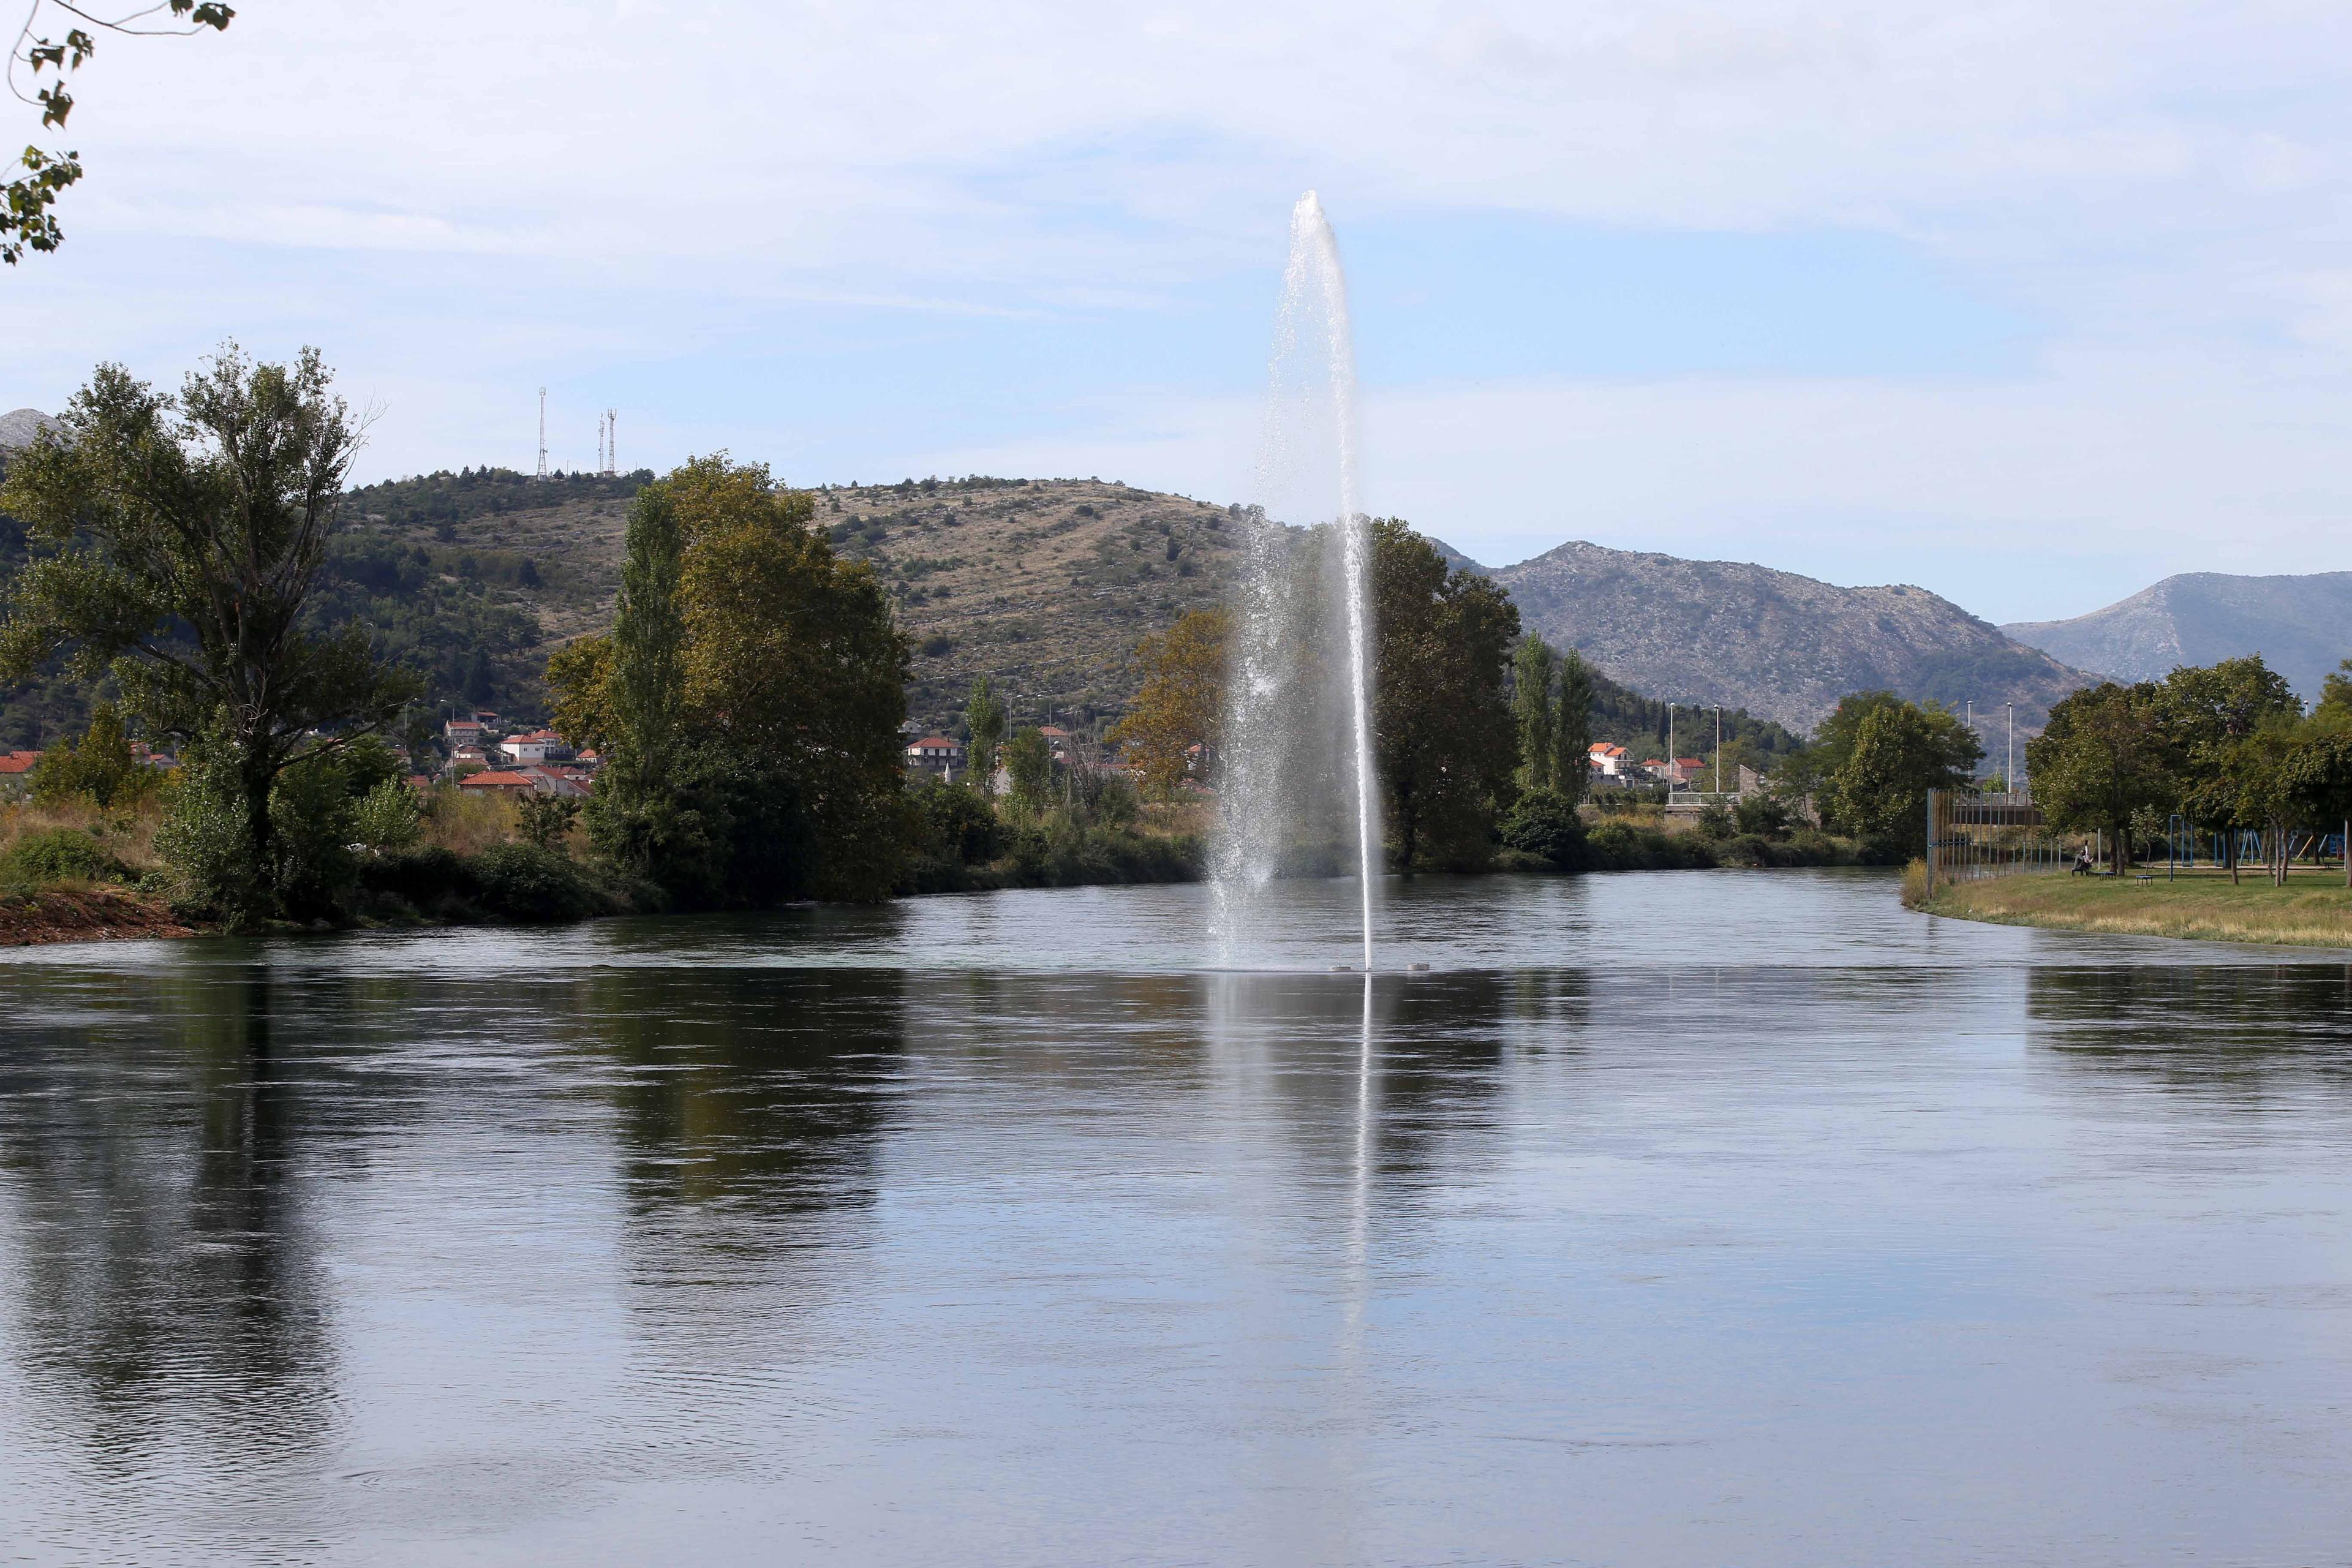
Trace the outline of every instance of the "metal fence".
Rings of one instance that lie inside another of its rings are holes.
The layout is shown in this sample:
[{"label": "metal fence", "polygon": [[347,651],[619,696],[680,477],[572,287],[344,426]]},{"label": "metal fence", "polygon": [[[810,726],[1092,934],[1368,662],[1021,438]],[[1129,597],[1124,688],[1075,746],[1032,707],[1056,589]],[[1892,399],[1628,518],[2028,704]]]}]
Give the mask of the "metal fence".
[{"label": "metal fence", "polygon": [[2012,875],[2063,871],[2070,863],[2064,850],[2027,793],[1987,794],[1967,791],[1930,790],[1927,798],[1927,875],[1929,892],[1945,884]]}]

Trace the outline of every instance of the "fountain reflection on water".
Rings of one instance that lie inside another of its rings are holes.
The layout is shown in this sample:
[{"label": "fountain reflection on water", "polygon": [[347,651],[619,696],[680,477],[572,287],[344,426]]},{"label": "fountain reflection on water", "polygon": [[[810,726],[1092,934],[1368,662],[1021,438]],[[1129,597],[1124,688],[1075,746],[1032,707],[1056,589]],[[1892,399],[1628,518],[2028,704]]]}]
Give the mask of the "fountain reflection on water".
[{"label": "fountain reflection on water", "polygon": [[[1213,930],[1221,963],[1244,964],[1264,943],[1266,887],[1283,872],[1351,871],[1357,876],[1364,968],[1371,969],[1380,831],[1371,755],[1370,538],[1359,495],[1354,361],[1345,278],[1332,228],[1312,191],[1295,208],[1256,475],[1260,499],[1245,542],[1219,783],[1220,819],[1213,868]],[[1313,525],[1303,531],[1285,525],[1286,518]]]}]

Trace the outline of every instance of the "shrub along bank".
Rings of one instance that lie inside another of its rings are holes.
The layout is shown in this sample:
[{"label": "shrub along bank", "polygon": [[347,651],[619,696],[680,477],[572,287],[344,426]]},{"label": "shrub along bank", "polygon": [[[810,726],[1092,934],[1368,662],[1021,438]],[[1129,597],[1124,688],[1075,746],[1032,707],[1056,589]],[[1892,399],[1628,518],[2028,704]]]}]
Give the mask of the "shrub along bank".
[{"label": "shrub along bank", "polygon": [[1504,824],[1497,867],[1508,870],[1560,872],[1856,865],[1881,861],[1863,841],[1832,835],[1801,822],[1786,804],[1766,795],[1743,799],[1734,811],[1713,806],[1694,819],[1670,822],[1662,807],[1604,814],[1580,810],[1555,791],[1533,789],[1523,795]]},{"label": "shrub along bank", "polygon": [[1142,806],[1125,782],[1094,776],[1058,803],[1018,793],[1001,805],[963,786],[931,781],[910,792],[916,825],[915,842],[896,890],[902,894],[987,890],[1000,888],[1163,883],[1199,880],[1206,869],[1201,806],[1183,804]]}]

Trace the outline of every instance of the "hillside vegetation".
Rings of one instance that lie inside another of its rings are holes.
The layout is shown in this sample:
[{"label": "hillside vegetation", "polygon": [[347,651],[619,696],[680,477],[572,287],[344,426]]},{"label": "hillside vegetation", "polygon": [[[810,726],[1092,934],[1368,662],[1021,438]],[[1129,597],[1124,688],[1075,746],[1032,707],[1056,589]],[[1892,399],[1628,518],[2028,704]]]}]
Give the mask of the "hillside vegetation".
[{"label": "hillside vegetation", "polygon": [[[1244,520],[1241,510],[1106,480],[969,478],[816,489],[816,520],[844,555],[873,564],[913,646],[908,716],[928,728],[950,728],[974,678],[987,676],[1023,718],[1058,712],[1075,727],[1125,710],[1140,682],[1133,654],[1140,637],[1222,597],[1235,571]],[[1665,694],[1691,710],[1721,701],[1727,740],[1746,739],[1766,755],[1786,751],[1847,691],[1873,688],[1992,709],[2015,700],[2021,728],[2038,728],[2047,705],[2084,678],[1922,589],[1845,589],[1757,566],[1683,561],[1574,543],[1488,575],[1509,590],[1526,625],[1559,647],[1577,646],[1598,673],[1594,734],[1650,752],[1665,751]],[[391,655],[424,676],[433,708],[482,707],[532,720],[549,711],[542,671],[554,647],[612,624],[628,499],[652,474],[531,476],[484,468],[415,477],[356,489],[347,498],[319,610],[374,627]],[[39,746],[88,722],[88,696],[62,679],[44,680],[0,703],[0,746]],[[1712,748],[1712,721],[1685,716],[1676,750]],[[24,560],[22,532],[0,519],[0,573]]]},{"label": "hillside vegetation", "polygon": [[[1074,709],[1081,718],[1122,710],[1135,690],[1134,647],[1141,636],[1219,596],[1229,580],[1240,536],[1240,514],[1226,508],[1097,480],[1016,480],[978,477],[817,489],[815,520],[845,556],[870,563],[882,579],[913,648],[910,717],[933,728],[950,725],[977,675],[1016,695],[1020,714]],[[435,700],[477,702],[510,712],[542,713],[547,699],[540,673],[553,645],[610,626],[619,583],[627,498],[652,475],[534,479],[496,469],[396,481],[353,492],[349,510],[361,525],[338,542],[339,599],[378,626],[435,682]]]}]

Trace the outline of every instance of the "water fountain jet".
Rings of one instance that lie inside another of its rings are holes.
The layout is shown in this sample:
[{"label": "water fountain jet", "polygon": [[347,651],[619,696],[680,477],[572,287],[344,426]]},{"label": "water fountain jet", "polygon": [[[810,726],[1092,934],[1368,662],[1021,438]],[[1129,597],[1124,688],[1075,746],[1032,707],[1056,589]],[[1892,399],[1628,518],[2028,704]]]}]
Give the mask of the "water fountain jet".
[{"label": "water fountain jet", "polygon": [[[1253,512],[1241,583],[1220,785],[1220,823],[1213,869],[1215,929],[1223,960],[1231,964],[1250,936],[1264,887],[1343,824],[1352,837],[1364,969],[1372,969],[1375,901],[1381,859],[1370,711],[1374,637],[1370,594],[1371,541],[1360,501],[1354,357],[1345,278],[1335,236],[1315,193],[1309,191],[1294,207],[1257,470],[1260,506]],[[1328,752],[1318,743],[1327,736],[1342,742]]]}]

